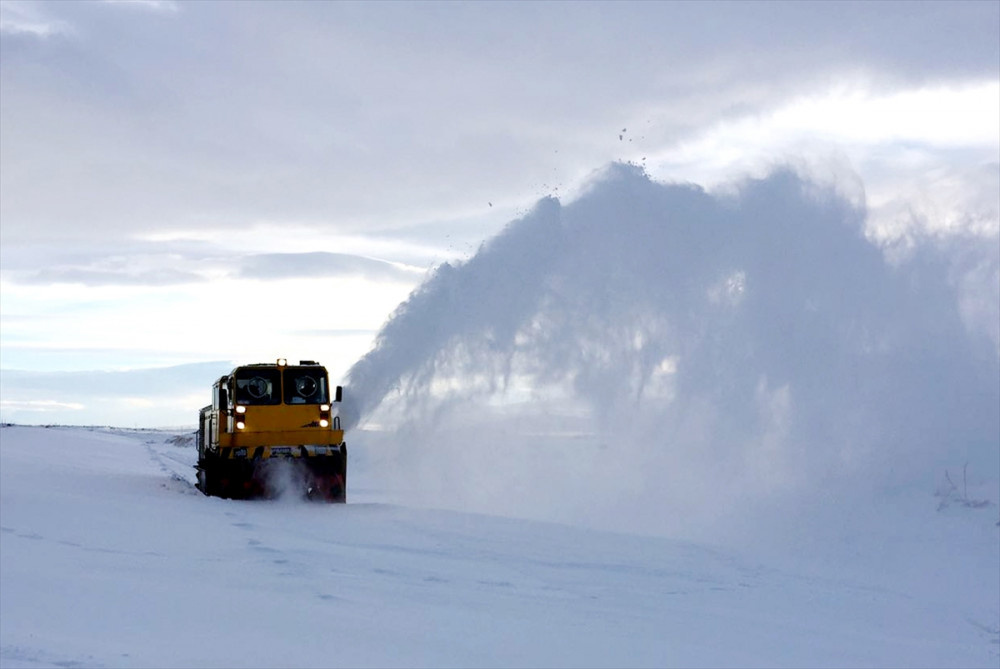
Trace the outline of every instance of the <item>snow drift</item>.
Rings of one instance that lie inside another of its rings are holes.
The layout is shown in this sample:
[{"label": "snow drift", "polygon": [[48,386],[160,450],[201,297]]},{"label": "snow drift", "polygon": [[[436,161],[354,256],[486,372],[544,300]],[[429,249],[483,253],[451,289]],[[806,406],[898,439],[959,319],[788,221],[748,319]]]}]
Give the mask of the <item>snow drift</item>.
[{"label": "snow drift", "polygon": [[948,256],[928,245],[895,265],[865,235],[865,207],[784,169],[713,195],[696,186],[654,183],[637,167],[615,163],[568,205],[548,197],[486,244],[467,263],[442,265],[388,320],[371,351],[349,372],[347,419],[389,427],[382,472],[395,471],[397,486],[436,504],[470,506],[482,510],[673,531],[739,522],[739,512],[769,505],[788,509],[921,478],[931,490],[933,473],[970,463],[970,471],[993,476],[1000,448],[1000,355],[992,333],[971,329],[960,305],[969,303],[966,265],[987,278],[973,287],[990,287],[1000,265],[995,240],[976,239]]},{"label": "snow drift", "polygon": [[[673,540],[384,503],[383,491],[362,487],[372,481],[366,459],[357,457],[349,505],[240,501],[204,497],[192,487],[196,452],[190,434],[131,430],[0,426],[0,667],[500,667],[997,666],[997,547],[990,517],[963,509],[894,514],[904,557],[852,576],[841,559],[834,570],[785,569],[735,553]],[[917,577],[908,572],[918,557]]]}]

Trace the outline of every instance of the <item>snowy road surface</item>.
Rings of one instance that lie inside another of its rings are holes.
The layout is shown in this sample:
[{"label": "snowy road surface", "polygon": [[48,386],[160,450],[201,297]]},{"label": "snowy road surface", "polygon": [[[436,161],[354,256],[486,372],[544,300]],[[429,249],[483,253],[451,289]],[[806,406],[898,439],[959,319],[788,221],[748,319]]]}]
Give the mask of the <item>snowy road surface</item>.
[{"label": "snowy road surface", "polygon": [[[920,597],[921,590],[884,586],[878,578],[847,578],[761,564],[739,554],[661,538],[613,533],[531,521],[380,503],[379,490],[365,490],[364,468],[352,471],[351,503],[342,505],[208,499],[193,488],[194,446],[170,432],[6,427],[0,432],[0,664],[4,667],[550,666],[998,666],[996,619],[978,603]],[[983,583],[986,604],[995,602],[994,554],[986,550],[981,572],[966,575]]]}]

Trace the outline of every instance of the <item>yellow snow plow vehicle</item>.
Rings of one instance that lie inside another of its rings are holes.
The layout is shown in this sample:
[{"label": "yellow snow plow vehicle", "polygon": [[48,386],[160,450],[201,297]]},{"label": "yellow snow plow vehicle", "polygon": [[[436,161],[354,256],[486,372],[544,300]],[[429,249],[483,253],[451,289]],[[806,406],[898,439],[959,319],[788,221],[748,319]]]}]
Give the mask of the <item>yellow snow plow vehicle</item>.
[{"label": "yellow snow plow vehicle", "polygon": [[282,358],[274,364],[242,365],[213,383],[212,404],[201,409],[199,415],[197,476],[199,489],[206,495],[228,498],[274,497],[290,492],[311,498],[335,502],[346,502],[347,450],[339,417],[332,407],[343,399],[341,386],[331,390],[326,369],[314,361],[302,361],[297,365],[290,365]]}]

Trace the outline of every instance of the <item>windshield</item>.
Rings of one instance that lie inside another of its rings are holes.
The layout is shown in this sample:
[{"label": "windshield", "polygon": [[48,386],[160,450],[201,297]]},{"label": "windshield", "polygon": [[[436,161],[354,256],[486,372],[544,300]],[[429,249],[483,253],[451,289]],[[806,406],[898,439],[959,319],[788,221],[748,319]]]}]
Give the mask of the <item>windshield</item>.
[{"label": "windshield", "polygon": [[278,370],[273,368],[251,368],[239,368],[235,374],[235,400],[236,404],[257,405],[272,405],[281,403],[280,386],[280,374]]},{"label": "windshield", "polygon": [[284,370],[284,403],[289,404],[324,404],[329,402],[329,398],[326,372],[324,368],[319,366],[311,367],[289,367]]}]

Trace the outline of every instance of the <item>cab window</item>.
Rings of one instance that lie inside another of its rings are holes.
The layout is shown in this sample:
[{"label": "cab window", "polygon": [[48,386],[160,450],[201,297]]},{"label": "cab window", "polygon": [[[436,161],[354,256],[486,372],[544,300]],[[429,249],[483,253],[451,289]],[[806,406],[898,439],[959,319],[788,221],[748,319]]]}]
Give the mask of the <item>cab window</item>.
[{"label": "cab window", "polygon": [[281,403],[280,384],[280,373],[275,369],[259,368],[244,368],[237,370],[235,377],[235,400],[236,404],[257,405],[272,405]]},{"label": "cab window", "polygon": [[291,367],[284,370],[284,404],[322,404],[329,403],[329,397],[326,371],[321,367]]}]

